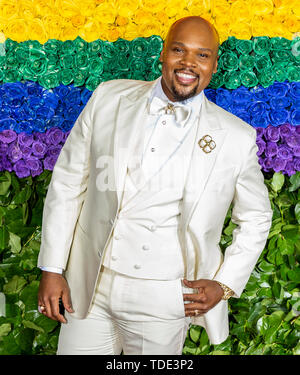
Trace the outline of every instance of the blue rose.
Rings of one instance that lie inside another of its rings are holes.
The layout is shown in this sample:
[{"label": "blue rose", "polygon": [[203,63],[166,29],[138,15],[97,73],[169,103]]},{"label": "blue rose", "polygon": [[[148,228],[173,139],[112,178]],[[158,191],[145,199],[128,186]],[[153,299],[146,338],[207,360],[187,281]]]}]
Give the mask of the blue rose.
[{"label": "blue rose", "polygon": [[216,104],[223,108],[228,110],[229,109],[232,102],[232,97],[230,91],[223,88],[219,88],[218,90],[217,88],[216,100]]},{"label": "blue rose", "polygon": [[290,98],[287,96],[283,96],[285,97],[272,97],[269,102],[271,108],[274,109],[281,109],[289,107],[291,103]]},{"label": "blue rose", "polygon": [[298,109],[296,109],[292,111],[290,115],[290,123],[295,126],[298,125],[300,125],[300,110]]},{"label": "blue rose", "polygon": [[279,110],[274,110],[269,113],[270,122],[273,126],[277,126],[284,123],[288,122],[289,118],[289,113],[287,110],[281,109],[282,110],[278,109]]},{"label": "blue rose", "polygon": [[253,95],[253,100],[258,101],[267,101],[269,98],[267,94],[266,89],[262,88],[261,86],[257,86],[257,87],[251,89],[250,91]]},{"label": "blue rose", "polygon": [[232,92],[232,102],[237,104],[241,106],[249,104],[251,101],[253,96],[252,92],[247,89],[246,87],[242,86]]},{"label": "blue rose", "polygon": [[249,111],[251,116],[251,120],[250,123],[255,127],[262,127],[264,128],[268,126],[270,122],[268,110],[269,110],[269,105],[266,103],[259,101],[261,102],[255,102],[251,104],[248,108]]},{"label": "blue rose", "polygon": [[81,91],[81,101],[83,104],[84,106],[87,103],[90,98],[92,94],[92,91],[89,90],[85,88]]},{"label": "blue rose", "polygon": [[287,94],[289,90],[289,85],[290,84],[286,83],[275,82],[275,83],[271,85],[266,89],[267,93],[270,98],[275,97],[285,97]]}]

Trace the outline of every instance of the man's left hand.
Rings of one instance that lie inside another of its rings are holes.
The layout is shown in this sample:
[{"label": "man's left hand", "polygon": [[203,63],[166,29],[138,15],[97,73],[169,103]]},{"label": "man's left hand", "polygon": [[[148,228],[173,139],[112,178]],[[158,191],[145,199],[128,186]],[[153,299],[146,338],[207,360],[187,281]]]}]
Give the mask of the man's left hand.
[{"label": "man's left hand", "polygon": [[203,314],[207,312],[217,304],[221,299],[224,293],[220,285],[214,280],[202,279],[191,281],[184,279],[183,281],[185,285],[189,288],[197,289],[198,291],[197,293],[183,294],[184,301],[191,301],[185,304],[185,316],[195,316]]}]

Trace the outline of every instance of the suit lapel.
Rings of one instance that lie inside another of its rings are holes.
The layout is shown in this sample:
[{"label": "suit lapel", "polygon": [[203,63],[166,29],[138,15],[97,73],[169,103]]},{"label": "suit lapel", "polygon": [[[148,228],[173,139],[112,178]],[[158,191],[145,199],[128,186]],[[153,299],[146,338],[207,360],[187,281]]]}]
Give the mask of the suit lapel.
[{"label": "suit lapel", "polygon": [[[200,117],[190,165],[184,191],[181,217],[183,228],[186,229],[195,208],[204,190],[218,155],[221,149],[227,133],[227,130],[221,127],[220,122],[209,101],[208,101],[205,96],[202,104]],[[198,141],[206,135],[209,135],[217,146],[210,153],[206,153],[199,147]]]},{"label": "suit lapel", "polygon": [[127,169],[128,162],[136,137],[142,137],[147,114],[147,107],[149,98],[156,81],[144,85],[139,89],[127,96],[121,96],[117,117],[114,141],[114,167],[116,179],[117,195],[120,203],[121,200]]}]

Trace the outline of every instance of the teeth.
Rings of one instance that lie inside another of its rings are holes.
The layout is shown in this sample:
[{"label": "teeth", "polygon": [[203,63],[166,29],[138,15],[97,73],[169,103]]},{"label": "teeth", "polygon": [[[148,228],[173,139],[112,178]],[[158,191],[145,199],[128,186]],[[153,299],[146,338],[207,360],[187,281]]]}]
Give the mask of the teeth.
[{"label": "teeth", "polygon": [[195,76],[184,73],[178,73],[180,72],[176,73],[179,77],[190,79],[194,79],[195,77]]}]

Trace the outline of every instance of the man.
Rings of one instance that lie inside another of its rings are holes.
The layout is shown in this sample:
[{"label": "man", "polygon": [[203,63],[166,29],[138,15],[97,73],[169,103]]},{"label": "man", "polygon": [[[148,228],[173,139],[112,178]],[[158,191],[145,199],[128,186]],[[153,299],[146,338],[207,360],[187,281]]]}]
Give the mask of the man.
[{"label": "man", "polygon": [[[218,34],[210,23],[199,17],[186,17],[174,23],[169,32],[160,58],[162,62],[162,77],[153,82],[123,80],[106,82],[98,86],[73,127],[54,169],[44,208],[42,243],[38,264],[43,270],[38,299],[40,311],[48,317],[62,322],[57,354],[130,354],[181,354],[189,323],[204,326],[212,344],[219,344],[228,337],[228,321],[227,300],[230,296],[239,297],[266,242],[272,215],[267,192],[257,160],[256,133],[249,125],[207,100],[203,93],[217,69]],[[232,219],[238,226],[234,232],[232,244],[227,248],[223,259],[219,245],[224,219],[232,202]],[[66,308],[66,318],[59,313],[59,297]]]}]

